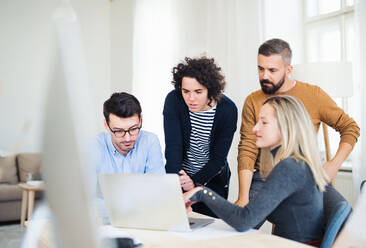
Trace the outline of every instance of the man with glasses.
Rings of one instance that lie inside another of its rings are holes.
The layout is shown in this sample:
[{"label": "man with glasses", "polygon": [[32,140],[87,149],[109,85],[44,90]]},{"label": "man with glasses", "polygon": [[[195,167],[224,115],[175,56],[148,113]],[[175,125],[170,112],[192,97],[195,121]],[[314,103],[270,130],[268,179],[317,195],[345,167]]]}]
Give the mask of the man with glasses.
[{"label": "man with glasses", "polygon": [[96,167],[97,174],[103,173],[137,173],[142,174],[149,173],[164,174],[165,170],[162,156],[161,147],[157,136],[153,133],[141,130],[142,124],[141,106],[137,98],[130,94],[124,92],[120,93],[114,93],[104,104],[103,112],[105,117],[104,124],[107,132],[102,132],[96,136],[92,143],[92,162]]}]

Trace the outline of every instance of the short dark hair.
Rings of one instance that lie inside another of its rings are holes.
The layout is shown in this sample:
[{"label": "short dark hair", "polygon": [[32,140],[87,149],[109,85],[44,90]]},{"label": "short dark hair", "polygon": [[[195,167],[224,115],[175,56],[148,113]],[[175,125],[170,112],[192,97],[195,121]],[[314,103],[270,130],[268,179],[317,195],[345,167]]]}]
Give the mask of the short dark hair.
[{"label": "short dark hair", "polygon": [[184,62],[179,63],[177,66],[172,69],[173,77],[172,83],[174,86],[176,91],[181,95],[182,85],[182,81],[183,77],[188,77],[195,78],[197,81],[208,89],[209,107],[212,101],[212,100],[219,101],[221,97],[224,90],[226,84],[225,79],[221,72],[221,68],[216,65],[214,59],[203,56],[199,58],[190,58],[186,57]]},{"label": "short dark hair", "polygon": [[126,118],[131,117],[136,114],[137,114],[139,118],[140,118],[142,110],[139,102],[136,97],[132,95],[125,92],[121,92],[119,93],[113,93],[109,99],[104,102],[103,107],[103,114],[108,124],[109,122],[109,118],[110,114],[113,114],[121,118]]},{"label": "short dark hair", "polygon": [[292,51],[288,43],[289,42],[287,42],[281,39],[276,38],[268,40],[261,45],[258,50],[258,55],[261,54],[265,56],[270,56],[276,54],[282,55],[281,56],[283,61],[289,65],[291,64],[292,55]]}]

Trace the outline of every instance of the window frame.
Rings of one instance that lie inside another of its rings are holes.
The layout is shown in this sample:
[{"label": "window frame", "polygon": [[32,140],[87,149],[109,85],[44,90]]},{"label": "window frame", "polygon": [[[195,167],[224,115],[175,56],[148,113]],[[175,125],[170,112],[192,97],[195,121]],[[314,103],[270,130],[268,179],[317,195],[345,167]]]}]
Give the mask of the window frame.
[{"label": "window frame", "polygon": [[[345,61],[352,56],[348,56],[347,52],[353,52],[351,51],[347,51],[348,43],[353,41],[347,41],[347,34],[346,27],[348,22],[350,18],[355,18],[355,14],[354,1],[351,5],[347,5],[347,0],[338,0],[341,2],[340,9],[329,13],[319,14],[319,1],[316,1],[316,16],[308,16],[308,6],[309,0],[302,0],[303,8],[303,26],[304,48],[304,52],[303,57],[305,62],[308,63],[310,60],[310,53],[309,40],[309,33],[311,29],[322,28],[323,26],[330,25],[333,23],[340,25],[340,43],[341,47],[340,56],[340,61]],[[345,110],[346,114],[350,112],[349,105],[351,98],[358,97],[354,95],[350,98],[332,98]],[[343,164],[340,170],[352,171],[352,153]],[[335,132],[332,128],[328,128],[329,136],[330,141]],[[331,154],[332,158],[335,155],[336,151],[331,146]],[[320,38],[317,42],[318,49],[322,48],[321,47]],[[357,82],[353,82],[355,83],[354,88],[358,87],[357,86]],[[322,139],[322,134],[317,136]],[[321,148],[321,152],[324,152],[323,148]],[[351,60],[352,63],[356,62]]]}]

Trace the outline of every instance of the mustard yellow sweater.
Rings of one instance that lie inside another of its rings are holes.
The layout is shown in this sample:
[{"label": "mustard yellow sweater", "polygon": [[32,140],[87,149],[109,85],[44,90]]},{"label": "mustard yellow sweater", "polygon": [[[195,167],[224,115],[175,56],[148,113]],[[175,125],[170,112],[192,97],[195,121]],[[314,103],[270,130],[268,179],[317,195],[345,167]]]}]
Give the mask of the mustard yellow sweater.
[{"label": "mustard yellow sweater", "polygon": [[[360,134],[360,129],[356,122],[343,111],[320,87],[306,83],[297,81],[295,86],[287,92],[282,92],[274,95],[289,95],[297,98],[302,101],[310,116],[314,125],[317,132],[322,121],[340,133],[340,143],[345,142],[354,146]],[[238,169],[241,170],[245,169],[254,171],[254,167],[259,168],[257,159],[259,151],[255,143],[256,142],[255,135],[252,130],[258,119],[259,112],[264,101],[272,95],[265,94],[262,90],[257,90],[249,95],[245,100],[242,112],[242,122],[240,132],[241,136],[238,148]]]}]

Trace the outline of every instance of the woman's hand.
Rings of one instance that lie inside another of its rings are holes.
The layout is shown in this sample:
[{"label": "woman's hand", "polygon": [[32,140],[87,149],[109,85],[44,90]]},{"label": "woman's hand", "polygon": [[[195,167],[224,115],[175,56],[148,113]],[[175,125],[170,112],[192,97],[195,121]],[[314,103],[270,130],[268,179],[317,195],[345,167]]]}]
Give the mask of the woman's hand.
[{"label": "woman's hand", "polygon": [[192,206],[195,202],[190,201],[190,199],[194,194],[203,189],[201,186],[200,187],[196,187],[189,191],[184,193],[183,195],[185,204],[186,206],[186,210],[187,212],[191,212],[192,211],[191,204]]},{"label": "woman's hand", "polygon": [[234,204],[240,207],[244,207],[245,206],[249,203],[249,199],[241,199],[239,198]]},{"label": "woman's hand", "polygon": [[194,183],[190,177],[188,176],[184,170],[180,170],[179,172],[180,176],[179,176],[181,187],[185,190],[183,191],[188,191],[194,188],[195,187]]}]

